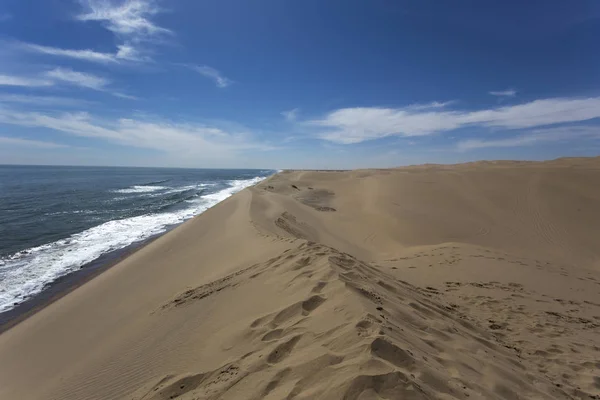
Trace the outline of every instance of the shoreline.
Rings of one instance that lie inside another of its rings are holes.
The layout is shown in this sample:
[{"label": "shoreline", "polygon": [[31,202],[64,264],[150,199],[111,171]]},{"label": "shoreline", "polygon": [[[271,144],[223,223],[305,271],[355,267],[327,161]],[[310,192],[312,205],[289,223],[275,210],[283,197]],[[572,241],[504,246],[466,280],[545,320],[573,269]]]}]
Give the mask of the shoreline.
[{"label": "shoreline", "polygon": [[[84,265],[78,270],[62,276],[50,283],[40,292],[20,303],[10,310],[0,313],[0,335],[16,326],[100,275],[149,245],[157,239],[205,213],[209,208],[187,220],[169,227],[164,231],[143,240],[105,254],[96,259]],[[258,183],[247,187],[241,190],[248,189],[260,184],[265,184],[282,174],[303,172],[326,173],[348,173],[352,170],[337,169],[333,170],[311,169],[284,169],[266,177]],[[474,163],[459,163],[457,164],[441,164],[408,166],[399,168],[410,169],[415,167],[419,168],[428,166],[437,167],[460,167]],[[558,162],[564,160],[559,158],[546,161],[505,161],[507,162],[527,164],[531,165]],[[504,162],[501,160],[488,162],[475,162],[491,165]],[[385,168],[375,168],[371,171],[390,171],[395,169]],[[589,159],[579,157],[578,162],[585,164]],[[210,207],[218,206],[224,200]],[[234,196],[240,192],[236,192],[229,197]]]},{"label": "shoreline", "polygon": [[[139,242],[133,243],[125,247],[102,255],[98,258],[84,265],[80,269],[62,276],[50,283],[40,292],[20,303],[10,310],[0,313],[0,335],[14,327],[95,278],[126,259],[164,235],[194,219],[226,200],[225,199],[187,220],[180,223],[167,227],[165,231],[149,237]],[[264,177],[259,183],[265,182],[280,172]],[[240,192],[256,185],[256,184],[243,188]],[[236,195],[238,191],[229,197]]]},{"label": "shoreline", "polygon": [[600,159],[542,163],[533,168],[517,163],[490,166],[486,164],[340,172],[285,171],[237,193],[168,232],[104,258],[77,275],[59,283],[42,299],[0,336],[0,398],[31,399],[103,399],[162,400],[174,398],[272,399],[297,398],[333,399],[384,398],[516,398],[593,398],[600,395],[597,383],[598,342],[600,322],[600,253],[593,236],[600,222],[600,188],[591,184],[600,176]]},{"label": "shoreline", "polygon": [[93,261],[82,266],[79,270],[72,272],[60,277],[46,286],[41,292],[36,294],[15,306],[13,309],[0,313],[0,334],[6,332],[37,313],[108,270],[162,236],[186,222],[185,220],[183,223],[175,225],[160,233],[138,242],[125,247],[105,254]]},{"label": "shoreline", "polygon": [[[120,249],[104,254],[97,259],[84,265],[78,270],[62,276],[50,283],[39,293],[16,305],[13,309],[0,313],[0,334],[4,333],[75,290],[126,259],[164,235],[205,213],[208,209],[187,220],[169,227],[165,231]],[[249,189],[259,184],[265,184],[281,174],[303,172],[332,173],[340,173],[351,172],[351,170],[337,169],[333,170],[311,169],[282,169],[266,177],[258,183],[247,187],[241,190]],[[457,164],[443,164],[431,165],[438,167],[450,167],[467,165],[467,162]],[[389,168],[376,168],[372,171],[379,171],[394,170]],[[422,167],[427,165],[412,166],[402,167],[403,168]],[[525,163],[533,164],[541,163],[537,161],[529,161]],[[561,158],[549,160],[549,162],[561,161]],[[585,163],[586,159],[584,158],[579,160]],[[222,201],[211,207],[218,206]]]}]

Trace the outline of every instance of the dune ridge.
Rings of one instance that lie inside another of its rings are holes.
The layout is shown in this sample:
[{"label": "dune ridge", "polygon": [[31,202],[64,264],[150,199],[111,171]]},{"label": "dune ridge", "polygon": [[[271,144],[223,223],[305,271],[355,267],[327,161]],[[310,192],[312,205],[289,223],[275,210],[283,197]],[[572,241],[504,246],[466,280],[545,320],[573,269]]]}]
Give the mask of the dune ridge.
[{"label": "dune ridge", "polygon": [[600,397],[600,247],[597,242],[600,208],[600,158],[590,159],[563,159],[540,163],[504,162],[448,166],[417,166],[392,170],[328,171],[285,171],[239,193],[140,250],[126,260],[0,336],[0,398],[43,399],[459,399],[584,399]]},{"label": "dune ridge", "polygon": [[[342,398],[347,399],[370,398],[399,398],[420,399],[435,398],[441,395],[460,398],[480,395],[488,398],[520,395],[531,399],[557,395],[555,386],[547,379],[537,380],[534,374],[525,374],[526,368],[511,350],[498,343],[490,333],[473,324],[452,306],[433,298],[434,289],[419,289],[349,255],[313,242],[305,242],[268,261],[227,277],[228,284],[222,290],[233,290],[239,285],[257,285],[275,278],[283,287],[283,292],[305,293],[305,297],[289,304],[278,304],[275,310],[254,320],[237,334],[234,346],[242,346],[249,350],[246,354],[212,371],[194,374],[161,377],[151,389],[143,388],[135,399],[152,399],[189,398]],[[163,310],[189,306],[188,302],[199,300],[184,293],[186,301],[178,297],[164,305]]]}]

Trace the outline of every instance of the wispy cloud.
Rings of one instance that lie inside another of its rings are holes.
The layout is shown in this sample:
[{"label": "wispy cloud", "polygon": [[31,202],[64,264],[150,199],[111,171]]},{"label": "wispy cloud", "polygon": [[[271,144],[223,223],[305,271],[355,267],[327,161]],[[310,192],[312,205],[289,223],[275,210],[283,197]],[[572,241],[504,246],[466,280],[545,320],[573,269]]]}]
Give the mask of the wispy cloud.
[{"label": "wispy cloud", "polygon": [[141,51],[130,44],[122,44],[117,46],[117,51],[114,57],[119,61],[144,62],[151,62],[152,60],[150,56],[144,55]]},{"label": "wispy cloud", "polygon": [[115,91],[108,87],[111,82],[106,78],[92,74],[77,71],[67,68],[56,68],[45,73],[46,77],[53,80],[58,83],[64,83],[75,86],[109,93],[120,98],[132,100],[137,100],[136,97]]},{"label": "wispy cloud", "polygon": [[508,90],[497,91],[493,91],[487,92],[491,95],[499,97],[515,97],[517,93],[518,92],[514,89],[506,89]]},{"label": "wispy cloud", "polygon": [[7,13],[1,13],[0,11],[0,22],[5,22],[10,20],[14,17],[11,14]]},{"label": "wispy cloud", "polygon": [[57,48],[57,47],[44,46],[26,43],[20,43],[16,46],[24,50],[36,52],[49,55],[65,57],[88,61],[103,63],[117,63],[118,60],[115,54],[98,52],[88,49],[78,50]]},{"label": "wispy cloud", "polygon": [[[76,86],[81,88],[95,90],[108,93],[120,98],[132,100],[137,100],[137,98],[124,93],[120,93],[109,87],[110,81],[106,78],[85,72],[75,71],[69,68],[58,67],[40,74],[36,77],[9,75],[0,75],[0,86],[17,86],[34,88],[61,85],[69,85]],[[42,98],[12,96],[14,97],[7,96],[4,101],[27,103],[32,104],[35,100],[39,104]]]},{"label": "wispy cloud", "polygon": [[93,103],[85,100],[63,97],[27,95],[17,94],[0,94],[0,103],[16,103],[34,106],[55,107],[75,107],[88,106]]},{"label": "wispy cloud", "polygon": [[233,81],[226,77],[219,71],[216,69],[206,65],[199,66],[195,65],[188,65],[188,67],[192,69],[207,78],[214,80],[215,84],[220,88],[224,88],[231,85]]},{"label": "wispy cloud", "polygon": [[[69,68],[58,67],[40,74],[39,77],[24,77],[12,75],[0,75],[0,86],[42,87],[52,86],[62,84],[109,93],[117,97],[128,99],[136,99],[135,97],[115,91],[109,87],[110,81],[103,77],[88,73],[73,70]],[[13,102],[17,102],[21,99],[23,103],[35,98],[13,97]]]},{"label": "wispy cloud", "polygon": [[115,53],[109,53],[99,52],[88,49],[65,49],[56,47],[39,45],[28,43],[16,43],[15,45],[18,49],[31,52],[48,55],[76,59],[91,62],[106,64],[115,64],[128,61],[133,62],[140,62],[149,61],[149,58],[142,55],[134,48],[128,45],[120,45]]},{"label": "wispy cloud", "polygon": [[44,87],[51,86],[55,83],[52,80],[33,78],[16,76],[12,75],[0,75],[0,86],[10,86],[33,87]]},{"label": "wispy cloud", "polygon": [[56,68],[45,73],[48,78],[68,83],[69,84],[95,90],[103,91],[110,82],[109,80],[92,74],[80,72],[65,68]]},{"label": "wispy cloud", "polygon": [[56,114],[52,113],[24,112],[4,108],[0,108],[0,123],[27,127],[46,128],[76,136],[101,139],[121,145],[155,150],[176,157],[187,158],[191,160],[206,159],[218,160],[219,157],[231,156],[248,151],[264,151],[273,150],[273,146],[256,140],[251,133],[243,131],[228,131],[217,127],[198,124],[185,124],[136,118],[123,118],[115,120],[96,118],[87,113],[66,113]]},{"label": "wispy cloud", "polygon": [[159,26],[152,21],[152,17],[159,13],[162,10],[157,6],[155,1],[149,0],[127,0],[118,4],[104,0],[81,0],[80,2],[84,9],[83,13],[77,16],[77,19],[83,21],[97,21],[101,23],[109,30],[114,33],[131,41],[140,41],[166,34],[173,34],[170,30]]},{"label": "wispy cloud", "polygon": [[416,110],[410,107],[400,108],[386,108],[368,107],[339,109],[328,114],[322,119],[307,121],[307,125],[322,129],[316,135],[322,139],[343,144],[356,143],[391,136],[423,136],[470,126],[489,127],[512,129],[539,127],[561,123],[584,121],[600,117],[600,96],[590,98],[555,98],[538,100],[518,105],[473,111],[427,110]]},{"label": "wispy cloud", "polygon": [[407,109],[412,110],[425,110],[440,109],[445,108],[455,103],[455,101],[450,101],[442,102],[434,101],[434,102],[423,104],[416,104],[408,106]]},{"label": "wispy cloud", "polygon": [[28,147],[32,147],[49,149],[54,148],[67,148],[71,146],[50,142],[42,141],[27,139],[10,137],[0,136],[0,144],[7,145],[12,145]]},{"label": "wispy cloud", "polygon": [[286,111],[281,112],[281,115],[288,121],[295,121],[297,118],[299,110],[299,108],[294,108],[294,109]]},{"label": "wispy cloud", "polygon": [[114,62],[126,61],[135,62],[148,62],[153,60],[145,54],[144,44],[150,42],[159,42],[166,36],[174,35],[172,31],[158,25],[153,21],[153,17],[163,11],[154,0],[127,0],[117,3],[105,0],[79,0],[84,10],[76,19],[86,22],[92,21],[101,23],[105,28],[113,33],[122,41],[115,54],[110,54]]},{"label": "wispy cloud", "polygon": [[99,52],[92,49],[71,49],[27,43],[12,43],[16,48],[25,51],[48,55],[75,59],[104,64],[137,63],[149,62],[153,60],[147,54],[147,42],[155,42],[165,35],[171,35],[173,31],[159,26],[151,20],[161,10],[153,0],[128,0],[117,3],[113,1],[103,0],[80,0],[83,12],[76,16],[77,20],[85,22],[93,21],[101,23],[105,28],[115,34],[121,43],[117,45],[115,52]]},{"label": "wispy cloud", "polygon": [[139,100],[139,98],[135,96],[130,95],[118,92],[111,92],[112,95],[119,98],[130,100]]},{"label": "wispy cloud", "polygon": [[508,147],[517,147],[525,145],[528,145],[540,142],[540,138],[539,138],[534,135],[524,135],[510,138],[494,140],[487,140],[471,139],[459,142],[457,146],[458,150],[471,150],[485,148]]},{"label": "wispy cloud", "polygon": [[568,127],[561,127],[541,129],[537,129],[517,136],[506,138],[490,140],[482,139],[471,139],[458,142],[457,148],[464,151],[469,150],[485,148],[516,147],[538,144],[548,142],[567,141],[571,141],[579,139],[600,139],[600,126],[572,126]]}]

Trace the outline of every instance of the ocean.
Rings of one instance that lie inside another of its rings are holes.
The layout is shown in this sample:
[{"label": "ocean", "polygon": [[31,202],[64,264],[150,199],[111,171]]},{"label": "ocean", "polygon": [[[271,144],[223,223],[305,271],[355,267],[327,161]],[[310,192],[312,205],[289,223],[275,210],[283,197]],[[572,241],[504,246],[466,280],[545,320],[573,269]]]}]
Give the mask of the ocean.
[{"label": "ocean", "polygon": [[8,311],[41,292],[58,279],[80,270],[96,260],[162,233],[202,212],[244,188],[257,183],[276,171],[268,170],[168,169],[164,168],[72,167],[38,166],[0,166],[0,313]]}]

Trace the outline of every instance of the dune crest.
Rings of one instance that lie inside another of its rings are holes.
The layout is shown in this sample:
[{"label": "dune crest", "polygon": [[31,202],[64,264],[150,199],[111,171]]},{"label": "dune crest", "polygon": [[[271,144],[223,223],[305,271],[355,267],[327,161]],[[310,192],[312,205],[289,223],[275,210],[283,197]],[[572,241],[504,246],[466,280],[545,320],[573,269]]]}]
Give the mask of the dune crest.
[{"label": "dune crest", "polygon": [[122,399],[142,400],[185,399],[583,399],[600,397],[598,372],[600,355],[600,249],[595,238],[600,221],[600,176],[600,159],[563,159],[543,163],[503,162],[448,166],[430,165],[391,170],[333,171],[286,171],[236,195],[172,231],[104,273],[0,336],[0,398],[38,399]]},{"label": "dune crest", "polygon": [[[246,353],[212,371],[161,377],[153,387],[143,389],[131,397],[136,399],[263,398],[341,398],[348,399],[371,398],[404,398],[419,399],[436,398],[442,394],[453,398],[522,396],[528,398],[558,397],[561,393],[548,379],[530,374],[513,349],[508,349],[484,328],[478,327],[456,309],[430,294],[349,255],[313,242],[305,242],[266,262],[228,276],[225,280],[232,283],[224,290],[234,290],[241,285],[259,288],[272,280],[281,285],[280,298],[286,300],[304,294],[297,302],[273,304],[272,310],[230,334],[238,338],[233,346],[244,348]],[[192,307],[191,302],[204,299],[189,297],[185,303],[178,297],[164,306],[162,312],[178,312],[177,307]],[[213,286],[221,287],[220,280]]]}]

